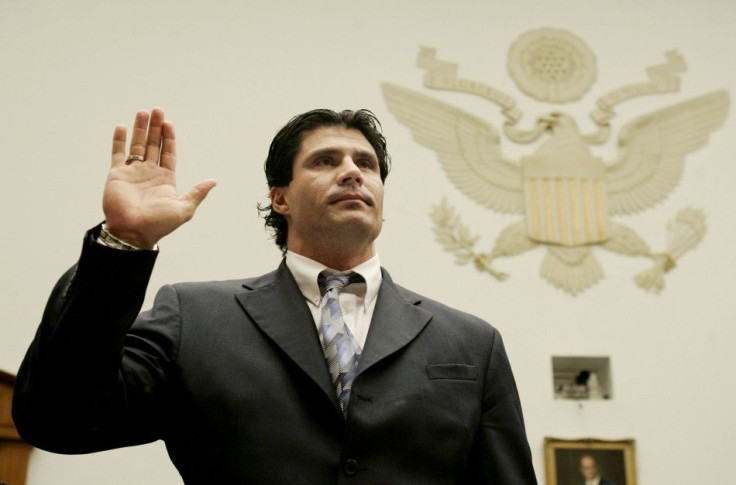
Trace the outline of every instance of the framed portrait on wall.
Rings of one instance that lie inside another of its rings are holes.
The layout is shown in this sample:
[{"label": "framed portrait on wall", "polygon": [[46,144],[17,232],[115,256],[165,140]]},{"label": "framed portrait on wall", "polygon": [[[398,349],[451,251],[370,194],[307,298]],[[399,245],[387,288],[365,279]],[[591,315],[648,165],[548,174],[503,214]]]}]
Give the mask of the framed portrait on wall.
[{"label": "framed portrait on wall", "polygon": [[619,440],[604,440],[589,438],[572,440],[547,437],[544,443],[546,485],[585,485],[586,482],[599,478],[599,485],[636,485],[635,446],[633,439]]}]

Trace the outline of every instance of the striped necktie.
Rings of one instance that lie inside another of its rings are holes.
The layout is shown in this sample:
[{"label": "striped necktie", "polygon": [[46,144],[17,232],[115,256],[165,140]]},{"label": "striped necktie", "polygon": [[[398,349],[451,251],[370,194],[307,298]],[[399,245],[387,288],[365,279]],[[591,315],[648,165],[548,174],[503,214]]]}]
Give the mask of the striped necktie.
[{"label": "striped necktie", "polygon": [[319,276],[318,281],[320,286],[324,291],[320,305],[322,344],[326,361],[330,372],[343,413],[346,414],[352,383],[356,373],[361,350],[359,345],[353,335],[345,324],[339,302],[339,293],[348,284],[365,281],[360,275],[353,273],[346,275],[327,275],[323,272]]}]

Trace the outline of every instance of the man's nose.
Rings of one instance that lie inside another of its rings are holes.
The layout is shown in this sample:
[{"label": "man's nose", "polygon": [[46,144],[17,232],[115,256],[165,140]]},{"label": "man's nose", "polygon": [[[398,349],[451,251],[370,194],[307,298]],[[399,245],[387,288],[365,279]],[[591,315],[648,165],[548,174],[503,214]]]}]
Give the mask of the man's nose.
[{"label": "man's nose", "polygon": [[352,183],[359,185],[363,185],[363,179],[361,170],[351,156],[346,156],[341,163],[341,171],[339,177],[339,183],[342,185]]}]

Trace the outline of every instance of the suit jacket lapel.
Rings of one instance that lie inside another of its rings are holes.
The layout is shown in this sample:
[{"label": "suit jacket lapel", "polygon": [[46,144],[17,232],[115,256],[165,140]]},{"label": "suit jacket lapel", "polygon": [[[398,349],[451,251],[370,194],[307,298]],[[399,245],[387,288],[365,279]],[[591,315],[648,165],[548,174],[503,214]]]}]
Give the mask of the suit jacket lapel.
[{"label": "suit jacket lapel", "polygon": [[[235,296],[253,321],[289,358],[305,372],[328,397],[337,411],[342,414],[320,344],[318,333],[304,298],[286,265],[283,261],[278,270],[245,285],[246,291]],[[421,331],[432,317],[431,313],[416,306],[421,300],[418,296],[394,285],[388,273],[383,269],[383,276],[370,328],[359,364],[358,375],[411,342]]]},{"label": "suit jacket lapel", "polygon": [[382,269],[383,277],[365,346],[361,355],[358,371],[358,375],[366,370],[376,363],[404,347],[416,337],[431,319],[432,314],[423,309],[416,306],[421,300],[417,295],[395,286],[388,273]]},{"label": "suit jacket lapel", "polygon": [[247,291],[235,296],[256,325],[298,366],[324,391],[339,412],[339,405],[325,361],[314,322],[303,296],[286,265],[283,261],[277,271],[258,279],[252,284],[246,284]]}]

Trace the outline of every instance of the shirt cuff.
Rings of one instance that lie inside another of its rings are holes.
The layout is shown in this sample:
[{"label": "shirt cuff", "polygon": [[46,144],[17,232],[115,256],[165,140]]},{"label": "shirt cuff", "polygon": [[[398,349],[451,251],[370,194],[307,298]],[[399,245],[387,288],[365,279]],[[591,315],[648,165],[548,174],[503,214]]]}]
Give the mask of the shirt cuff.
[{"label": "shirt cuff", "polygon": [[[138,251],[145,250],[144,248],[140,248],[127,243],[119,239],[107,231],[105,225],[103,224],[96,242],[104,246],[115,249],[127,251]],[[151,250],[158,251],[158,244],[155,244]]]}]

